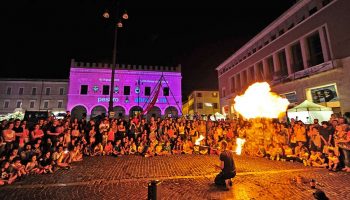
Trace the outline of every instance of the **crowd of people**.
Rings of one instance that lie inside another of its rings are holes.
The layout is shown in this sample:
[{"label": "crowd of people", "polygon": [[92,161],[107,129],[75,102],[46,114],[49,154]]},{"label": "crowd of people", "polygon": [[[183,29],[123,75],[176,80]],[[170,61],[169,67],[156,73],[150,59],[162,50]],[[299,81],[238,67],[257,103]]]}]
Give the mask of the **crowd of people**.
[{"label": "crowd of people", "polygon": [[[227,149],[235,150],[236,138],[245,138],[246,142],[243,148],[243,154],[253,156],[264,157],[271,160],[282,161],[302,162],[306,166],[323,167],[333,171],[343,170],[350,173],[349,159],[350,155],[350,129],[344,118],[333,115],[329,121],[319,122],[315,119],[314,124],[306,125],[299,121],[281,122],[268,119],[207,121],[198,119],[190,120],[183,118],[151,118],[147,120],[143,118],[135,117],[127,119],[121,118],[117,119],[104,117],[99,117],[88,120],[84,117],[80,120],[71,117],[69,111],[65,119],[56,119],[52,117],[45,119],[39,119],[35,125],[31,126],[25,121],[17,119],[2,121],[0,127],[1,134],[0,141],[0,185],[9,184],[30,174],[39,174],[54,173],[57,169],[70,169],[71,163],[81,161],[84,156],[116,156],[139,155],[144,157],[161,156],[168,156],[174,154],[220,154],[219,141],[227,141]],[[199,145],[194,144],[201,136],[205,136]],[[198,151],[198,146],[207,147],[205,151]]]}]

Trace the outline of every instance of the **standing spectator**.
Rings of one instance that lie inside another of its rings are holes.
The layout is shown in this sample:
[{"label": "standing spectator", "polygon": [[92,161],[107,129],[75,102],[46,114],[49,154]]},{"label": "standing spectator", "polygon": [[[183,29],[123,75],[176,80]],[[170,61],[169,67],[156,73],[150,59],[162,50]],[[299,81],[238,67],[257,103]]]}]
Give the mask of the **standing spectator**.
[{"label": "standing spectator", "polygon": [[59,123],[57,119],[54,119],[53,123],[49,128],[47,131],[47,134],[49,138],[50,138],[54,145],[58,140],[58,136],[60,135],[59,127]]},{"label": "standing spectator", "polygon": [[350,130],[345,130],[346,127],[343,124],[341,127],[341,131],[338,132],[336,140],[335,139],[336,146],[338,146],[343,155],[344,159],[342,160],[344,165],[344,168],[342,168],[342,171],[350,172]]},{"label": "standing spectator", "polygon": [[321,149],[323,149],[325,145],[326,146],[332,146],[333,142],[332,141],[333,139],[334,129],[332,129],[331,125],[330,127],[327,121],[324,121],[321,123],[322,125],[319,130],[319,131],[321,138],[322,143],[321,144]]},{"label": "standing spectator", "polygon": [[300,120],[295,124],[294,129],[294,130],[296,137],[296,139],[297,143],[302,142],[304,144],[306,144],[307,139],[306,136],[306,131],[305,126],[301,120]]},{"label": "standing spectator", "polygon": [[37,124],[34,126],[34,130],[31,131],[31,140],[34,141],[35,141],[35,140],[40,138],[41,140],[44,136],[44,133],[42,129],[41,129],[39,124]]},{"label": "standing spectator", "polygon": [[2,137],[3,137],[6,144],[5,149],[5,150],[7,153],[11,151],[14,145],[14,143],[16,139],[16,135],[14,129],[13,131],[14,124],[13,122],[9,122],[7,126],[7,129],[3,130],[2,133]]},{"label": "standing spectator", "polygon": [[16,137],[16,143],[19,143],[20,139],[21,138],[23,133],[23,129],[21,125],[21,120],[17,119],[16,119],[14,124],[13,131],[15,131]]}]

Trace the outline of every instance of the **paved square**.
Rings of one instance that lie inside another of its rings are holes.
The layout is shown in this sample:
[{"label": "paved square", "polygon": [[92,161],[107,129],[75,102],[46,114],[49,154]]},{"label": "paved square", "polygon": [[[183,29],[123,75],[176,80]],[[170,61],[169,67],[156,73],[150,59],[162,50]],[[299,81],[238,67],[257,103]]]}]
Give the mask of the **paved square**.
[{"label": "paved square", "polygon": [[[11,185],[0,187],[0,199],[147,199],[148,184],[150,180],[158,179],[162,183],[157,187],[162,199],[313,199],[312,193],[315,191],[309,187],[309,181],[312,177],[317,180],[317,188],[324,190],[330,199],[350,199],[350,188],[349,181],[350,175],[343,172],[329,172],[325,169],[306,167],[299,163],[272,161],[261,158],[257,158],[241,156],[234,156],[238,174],[234,179],[234,185],[232,191],[225,191],[221,188],[217,188],[213,183],[214,178],[218,171],[214,169],[213,165],[218,163],[218,156],[208,155],[175,155],[167,157],[160,157],[146,158],[138,156],[126,156],[117,158],[111,157],[86,157],[81,163],[74,163],[71,170],[59,170],[54,174],[46,175],[31,175]],[[303,183],[297,184],[292,179],[300,174],[303,178]]]}]

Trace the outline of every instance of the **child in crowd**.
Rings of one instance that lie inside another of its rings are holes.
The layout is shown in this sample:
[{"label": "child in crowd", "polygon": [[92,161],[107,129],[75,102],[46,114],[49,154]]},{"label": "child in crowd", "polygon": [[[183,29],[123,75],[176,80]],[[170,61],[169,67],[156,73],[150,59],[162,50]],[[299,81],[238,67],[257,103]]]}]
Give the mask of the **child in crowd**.
[{"label": "child in crowd", "polygon": [[25,167],[21,162],[20,158],[15,158],[13,161],[12,166],[11,164],[12,169],[14,169],[18,177],[22,177],[24,175],[28,174],[28,172]]},{"label": "child in crowd", "polygon": [[99,156],[103,155],[103,145],[100,143],[99,143],[94,147],[93,154],[95,156]]},{"label": "child in crowd", "polygon": [[329,171],[337,171],[338,163],[339,165],[339,160],[337,156],[335,155],[333,150],[329,150],[328,153],[328,167]]},{"label": "child in crowd", "polygon": [[309,166],[318,167],[324,168],[327,167],[328,164],[325,162],[325,158],[323,157],[321,152],[317,151],[311,150],[311,154],[309,158],[308,163]]},{"label": "child in crowd", "polygon": [[111,141],[108,141],[106,147],[105,145],[103,155],[111,155],[113,152],[113,146]]},{"label": "child in crowd", "polygon": [[0,174],[1,175],[0,180],[0,185],[3,185],[7,183],[8,184],[12,184],[17,178],[17,174],[12,172],[11,171],[10,167],[10,163],[7,161],[3,163],[1,167]]},{"label": "child in crowd", "polygon": [[25,168],[25,170],[32,174],[40,174],[44,171],[43,170],[39,168],[39,165],[37,160],[37,156],[35,155],[33,155],[30,162],[28,162]]},{"label": "child in crowd", "polygon": [[287,144],[283,145],[283,150],[284,154],[283,155],[283,159],[285,159],[287,161],[293,161],[291,162],[295,161],[295,160],[297,156],[293,153],[293,149],[288,145]]}]

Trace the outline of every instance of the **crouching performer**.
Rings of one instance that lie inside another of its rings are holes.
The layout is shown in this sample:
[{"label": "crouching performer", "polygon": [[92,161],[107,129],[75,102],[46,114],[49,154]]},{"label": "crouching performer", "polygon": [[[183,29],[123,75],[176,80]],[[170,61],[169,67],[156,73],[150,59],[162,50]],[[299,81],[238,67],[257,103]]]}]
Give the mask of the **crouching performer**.
[{"label": "crouching performer", "polygon": [[219,165],[215,165],[216,167],[217,168],[221,170],[221,172],[216,176],[215,180],[215,184],[219,186],[226,186],[226,190],[230,190],[232,186],[232,180],[230,180],[236,176],[236,170],[234,161],[233,156],[233,152],[228,150],[227,149],[227,145],[228,145],[226,141],[222,141],[221,144],[221,152],[219,156],[221,163],[219,167]]}]

